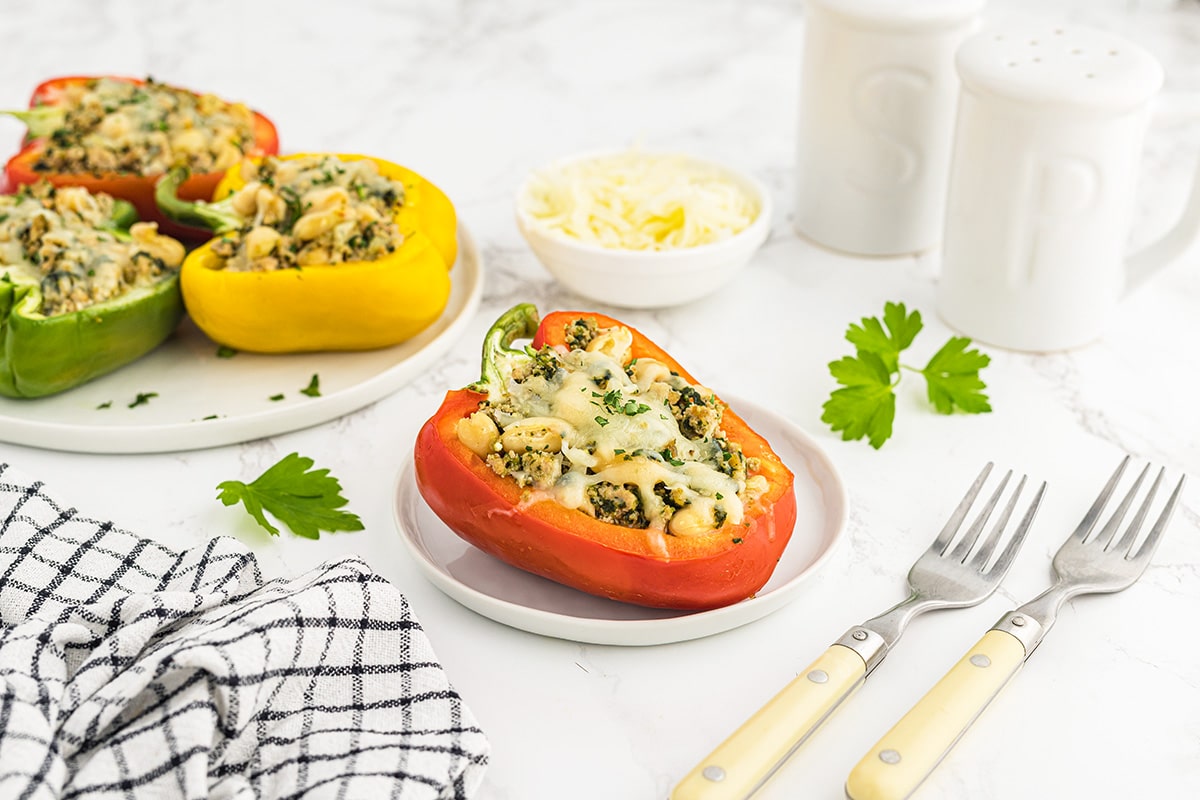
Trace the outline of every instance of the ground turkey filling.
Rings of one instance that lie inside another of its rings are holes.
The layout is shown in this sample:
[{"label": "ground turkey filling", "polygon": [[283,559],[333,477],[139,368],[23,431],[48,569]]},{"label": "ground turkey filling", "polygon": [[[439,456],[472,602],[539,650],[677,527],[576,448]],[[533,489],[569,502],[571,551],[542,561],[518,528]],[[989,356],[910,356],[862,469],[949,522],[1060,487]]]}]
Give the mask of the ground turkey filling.
[{"label": "ground turkey filling", "polygon": [[315,265],[379,260],[394,252],[404,241],[394,217],[404,201],[404,184],[381,175],[376,164],[369,160],[343,160],[331,155],[290,159],[265,158],[260,164],[244,161],[241,172],[247,183],[225,202],[245,221],[240,230],[225,234],[212,245],[213,254],[224,260],[223,268],[232,271],[271,271]]},{"label": "ground turkey filling", "polygon": [[78,311],[159,281],[164,274],[178,270],[186,253],[183,246],[175,240],[157,233],[156,223],[135,223],[127,234],[111,229],[114,203],[110,195],[92,194],[80,187],[55,188],[46,182],[22,188],[16,195],[0,195],[0,266],[7,281],[38,282],[43,298],[41,313],[47,317]]},{"label": "ground turkey filling", "polygon": [[161,175],[173,167],[186,166],[194,173],[219,172],[236,165],[254,141],[254,119],[251,110],[239,103],[228,103],[211,94],[199,95],[147,79],[143,85],[105,77],[63,87],[50,108],[63,110],[61,122],[46,138],[45,146],[33,169],[54,174],[81,174],[126,173],[144,176]]},{"label": "ground turkey filling", "polygon": [[746,508],[768,488],[755,459],[744,458],[740,445],[728,439],[721,427],[724,406],[709,389],[690,383],[653,358],[630,358],[631,333],[624,327],[600,329],[593,319],[582,318],[565,326],[566,347],[543,347],[511,362],[504,391],[490,396],[475,414],[459,422],[458,437],[499,475],[603,521],[631,528],[656,528],[680,536],[701,535],[742,523]]}]

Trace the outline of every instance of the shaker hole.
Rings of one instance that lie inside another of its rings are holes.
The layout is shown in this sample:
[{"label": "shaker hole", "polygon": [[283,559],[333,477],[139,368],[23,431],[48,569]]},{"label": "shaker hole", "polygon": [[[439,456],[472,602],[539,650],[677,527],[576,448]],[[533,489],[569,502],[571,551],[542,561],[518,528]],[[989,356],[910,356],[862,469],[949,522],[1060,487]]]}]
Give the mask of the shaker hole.
[{"label": "shaker hole", "polygon": [[1094,73],[1087,73],[1083,76],[1088,79],[1092,79],[1095,78],[1095,77]]},{"label": "shaker hole", "polygon": [[1055,29],[1054,34],[1057,35],[1062,35],[1064,34],[1064,30],[1060,28],[1059,29]]},{"label": "shaker hole", "polygon": [[1071,54],[1074,55],[1079,56],[1077,55],[1082,55],[1083,51],[1080,49],[1076,48],[1071,50]]},{"label": "shaker hole", "polygon": [[1110,50],[1108,53],[1109,56],[1116,56],[1119,54],[1117,50]]},{"label": "shaker hole", "polygon": [[1032,46],[1037,46],[1038,44],[1038,40],[1034,39],[1035,40],[1030,40],[1029,44]]},{"label": "shaker hole", "polygon": [[1041,59],[1040,57],[1036,57],[1031,60],[1035,63],[1041,63]]},{"label": "shaker hole", "polygon": [[1013,68],[1018,66],[1018,62],[1008,62],[1007,66],[1010,68]]}]

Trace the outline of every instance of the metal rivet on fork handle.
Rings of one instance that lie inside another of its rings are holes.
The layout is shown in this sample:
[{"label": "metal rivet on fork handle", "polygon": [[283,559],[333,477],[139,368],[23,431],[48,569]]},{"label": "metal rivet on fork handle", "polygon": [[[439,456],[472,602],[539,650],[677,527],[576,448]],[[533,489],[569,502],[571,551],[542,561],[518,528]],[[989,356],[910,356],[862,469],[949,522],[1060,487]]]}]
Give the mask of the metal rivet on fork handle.
[{"label": "metal rivet on fork handle", "polygon": [[858,641],[865,641],[868,637],[868,632],[861,630],[856,630],[851,634],[852,638]]},{"label": "metal rivet on fork handle", "polygon": [[828,682],[828,674],[823,670],[812,670],[807,675],[807,679],[814,683],[821,684]]},{"label": "metal rivet on fork handle", "polygon": [[718,766],[706,766],[702,772],[703,777],[708,780],[714,782],[721,782],[726,776],[725,770]]},{"label": "metal rivet on fork handle", "polygon": [[898,764],[901,760],[901,756],[898,751],[891,749],[887,749],[880,752],[879,755],[880,760],[887,764],[891,765]]},{"label": "metal rivet on fork handle", "polygon": [[981,654],[977,654],[970,657],[970,663],[975,666],[981,668],[988,668],[991,664],[991,660],[987,655]]}]

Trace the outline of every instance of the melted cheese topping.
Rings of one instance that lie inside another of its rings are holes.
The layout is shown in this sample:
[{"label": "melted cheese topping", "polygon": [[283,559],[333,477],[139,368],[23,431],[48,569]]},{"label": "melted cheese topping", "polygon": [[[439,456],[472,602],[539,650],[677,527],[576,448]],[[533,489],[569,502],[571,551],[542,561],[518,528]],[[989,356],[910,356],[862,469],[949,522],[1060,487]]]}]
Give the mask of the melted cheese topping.
[{"label": "melted cheese topping", "polygon": [[680,156],[630,152],[567,163],[535,173],[522,200],[524,211],[543,228],[569,238],[609,248],[633,250],[665,250],[700,246],[728,238],[749,227],[760,211],[753,198],[719,171]]},{"label": "melted cheese topping", "polygon": [[114,78],[101,78],[64,86],[54,104],[65,111],[62,124],[48,136],[35,170],[59,173],[128,173],[146,176],[162,174],[175,165],[186,165],[194,172],[214,172],[233,167],[254,142],[253,114],[244,104],[226,102],[210,94],[197,95],[185,90],[159,83],[148,78],[142,85]]},{"label": "melted cheese topping", "polygon": [[55,187],[40,181],[12,195],[0,195],[0,273],[6,281],[39,285],[42,298],[41,314],[47,317],[75,312],[158,282],[164,274],[178,270],[186,253],[182,244],[157,232],[157,223],[135,223],[127,236],[111,230],[114,200],[106,194],[90,194],[84,187]]},{"label": "melted cheese topping", "polygon": [[[490,448],[478,448],[495,470],[533,488],[536,496],[629,527],[644,527],[677,535],[703,535],[721,527],[740,524],[745,514],[747,480],[739,448],[727,442],[714,424],[712,435],[688,438],[677,417],[681,389],[702,396],[684,380],[650,359],[640,359],[638,368],[629,371],[642,379],[637,383],[618,360],[602,351],[558,350],[539,374],[522,373],[519,366],[511,370],[506,384],[483,406],[486,419],[473,421],[493,431]],[[719,402],[709,393],[710,404],[703,407],[719,419]]]},{"label": "melted cheese topping", "polygon": [[315,155],[302,158],[280,159],[269,156],[257,164],[243,161],[242,176],[247,182],[227,200],[233,210],[245,219],[242,229],[224,234],[212,247],[213,254],[224,260],[221,268],[229,271],[267,272],[319,264],[336,264],[383,259],[402,245],[404,237],[395,221],[396,212],[404,202],[404,185],[383,175],[373,161],[366,159],[346,160],[330,155]]}]

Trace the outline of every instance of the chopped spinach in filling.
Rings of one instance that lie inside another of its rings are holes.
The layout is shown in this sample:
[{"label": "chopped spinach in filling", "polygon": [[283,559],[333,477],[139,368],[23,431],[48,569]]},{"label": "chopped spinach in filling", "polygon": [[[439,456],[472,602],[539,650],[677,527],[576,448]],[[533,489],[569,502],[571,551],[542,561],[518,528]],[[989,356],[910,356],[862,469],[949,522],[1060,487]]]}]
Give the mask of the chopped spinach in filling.
[{"label": "chopped spinach in filling", "polygon": [[229,199],[233,209],[245,222],[240,230],[224,234],[212,245],[212,253],[223,260],[225,270],[265,272],[314,265],[378,260],[397,250],[404,238],[394,218],[404,201],[404,185],[381,175],[375,163],[369,160],[343,160],[331,155],[281,160],[269,156],[256,166],[248,161],[242,167],[246,184]]},{"label": "chopped spinach in filling", "polygon": [[106,194],[92,194],[82,187],[56,187],[41,181],[12,195],[0,195],[0,263],[5,279],[39,283],[43,299],[41,314],[51,316],[74,312],[121,296],[133,290],[159,282],[164,274],[178,270],[186,252],[177,240],[158,234],[156,223],[135,223],[126,234],[112,229],[113,199]]},{"label": "chopped spinach in filling", "polygon": [[62,110],[61,121],[49,135],[34,170],[49,173],[124,173],[146,176],[162,174],[174,166],[186,166],[195,173],[217,172],[234,166],[254,142],[253,113],[241,103],[228,103],[211,94],[198,95],[186,90],[159,83],[148,77],[143,84],[111,78],[99,78],[64,86],[51,108]]},{"label": "chopped spinach in filling", "polygon": [[505,387],[458,425],[458,439],[487,462],[494,472],[555,501],[609,523],[635,529],[655,529],[677,536],[703,535],[743,521],[747,506],[768,488],[755,460],[745,458],[740,446],[728,439],[721,427],[724,407],[711,391],[689,382],[653,358],[630,359],[631,333],[621,326],[601,330],[593,319],[582,318],[565,326],[567,347],[545,347],[514,356],[505,364]]}]

